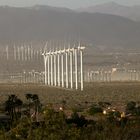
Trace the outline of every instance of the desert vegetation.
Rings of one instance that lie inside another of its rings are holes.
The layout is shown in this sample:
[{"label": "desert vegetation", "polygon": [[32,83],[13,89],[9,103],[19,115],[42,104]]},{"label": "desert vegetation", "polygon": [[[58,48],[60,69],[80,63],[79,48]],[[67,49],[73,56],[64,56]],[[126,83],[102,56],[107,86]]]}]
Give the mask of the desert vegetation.
[{"label": "desert vegetation", "polygon": [[0,139],[3,140],[56,140],[66,140],[64,139],[73,140],[128,140],[140,140],[139,128],[140,130],[140,102],[139,104],[140,96],[139,92],[140,87],[140,83],[91,83],[86,86],[83,92],[79,91],[75,91],[42,86],[43,85],[11,85],[13,84],[6,85],[2,84],[0,85],[1,105],[0,110],[2,115],[0,117]]}]

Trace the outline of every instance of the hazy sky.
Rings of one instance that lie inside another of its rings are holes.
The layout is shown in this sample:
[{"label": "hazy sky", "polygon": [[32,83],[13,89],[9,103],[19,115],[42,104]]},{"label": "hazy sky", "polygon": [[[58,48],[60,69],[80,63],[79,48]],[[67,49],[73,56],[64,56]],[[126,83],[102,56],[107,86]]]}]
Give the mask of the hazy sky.
[{"label": "hazy sky", "polygon": [[111,2],[109,1],[114,1],[120,4],[127,5],[140,5],[140,0],[0,0],[0,5],[4,5],[17,6],[32,6],[37,4],[44,5],[44,4],[46,5],[59,6],[63,7],[74,8],[85,7],[98,4],[102,3]]}]

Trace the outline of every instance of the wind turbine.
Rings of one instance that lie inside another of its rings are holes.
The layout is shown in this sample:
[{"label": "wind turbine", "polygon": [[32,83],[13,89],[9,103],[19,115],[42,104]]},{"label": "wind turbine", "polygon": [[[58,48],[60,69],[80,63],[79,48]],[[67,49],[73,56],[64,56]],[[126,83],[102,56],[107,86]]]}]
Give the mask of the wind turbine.
[{"label": "wind turbine", "polygon": [[54,85],[56,86],[57,85],[56,76],[57,76],[56,73],[56,68],[57,64],[56,66],[56,61],[57,49],[54,53]]},{"label": "wind turbine", "polygon": [[17,59],[16,50],[15,43],[14,45],[14,59],[16,62]]},{"label": "wind turbine", "polygon": [[25,57],[25,61],[27,61],[27,47],[24,43],[24,49]]},{"label": "wind turbine", "polygon": [[74,48],[70,49],[70,45],[69,46],[70,59],[70,84],[71,82],[70,86],[71,84],[71,89],[73,89],[73,54]]},{"label": "wind turbine", "polygon": [[38,62],[39,56],[39,52],[40,51],[36,50],[36,58]]},{"label": "wind turbine", "polygon": [[19,50],[17,50],[18,52],[18,59],[20,62],[20,50],[19,45],[17,49]]},{"label": "wind turbine", "polygon": [[7,44],[6,49],[6,59],[9,60],[9,48]]},{"label": "wind turbine", "polygon": [[77,54],[78,56],[77,51],[77,49],[74,44],[73,52],[74,51],[75,65],[75,87],[77,91],[78,87],[78,63]]},{"label": "wind turbine", "polygon": [[64,56],[63,58],[64,50],[61,50],[61,74],[62,78],[61,76],[62,80],[62,87],[64,87],[64,58],[63,60]]},{"label": "wind turbine", "polygon": [[[50,64],[49,63],[50,63],[49,59],[50,53],[51,52],[47,53],[47,47],[48,43],[46,41],[44,52],[42,54],[44,59],[45,73],[45,85],[47,85],[47,81],[49,86],[50,84],[50,66],[49,68]],[[48,82],[47,79],[47,66],[48,68]],[[48,61],[48,67],[47,64],[47,60]]]},{"label": "wind turbine", "polygon": [[45,73],[45,85],[47,85],[47,66],[46,68],[47,58],[48,58],[45,53],[41,54],[43,55],[44,61]]},{"label": "wind turbine", "polygon": [[33,60],[36,60],[36,51],[37,50],[33,49]]},{"label": "wind turbine", "polygon": [[47,58],[48,56],[48,85],[50,85],[50,59],[49,61],[50,57],[50,53],[49,51]]},{"label": "wind turbine", "polygon": [[47,49],[48,43],[47,40],[43,49],[43,51],[46,51]]},{"label": "wind turbine", "polygon": [[58,61],[57,59],[58,65],[57,64],[58,67],[58,76],[57,74],[58,78],[58,86],[60,86],[60,52],[61,54],[60,49],[58,52],[57,50],[57,55]]},{"label": "wind turbine", "polygon": [[68,78],[68,57],[69,49],[66,50],[64,45],[64,51],[66,55],[66,88],[70,87],[69,86],[68,83],[69,85]]},{"label": "wind turbine", "polygon": [[33,49],[32,44],[31,42],[30,52],[31,58],[30,56],[32,62],[33,58]]},{"label": "wind turbine", "polygon": [[46,67],[47,63],[48,56],[47,56],[45,51],[42,53],[44,60],[45,74],[44,72],[45,76],[45,85],[47,85],[47,65]]},{"label": "wind turbine", "polygon": [[[28,45],[27,47],[28,59],[30,62],[30,46]],[[41,54],[42,54],[42,53],[41,52]]]},{"label": "wind turbine", "polygon": [[81,46],[80,42],[78,48],[78,49],[80,52],[80,71],[81,71],[80,73],[81,77],[80,75],[81,79],[80,77],[81,83],[81,91],[83,91],[83,50],[86,48],[83,46]]},{"label": "wind turbine", "polygon": [[23,48],[24,49],[22,45],[21,47],[21,51],[22,61],[24,61],[24,53],[23,50],[24,52]]},{"label": "wind turbine", "polygon": [[53,87],[53,58],[54,52],[51,51],[50,55],[51,59],[51,84]]}]

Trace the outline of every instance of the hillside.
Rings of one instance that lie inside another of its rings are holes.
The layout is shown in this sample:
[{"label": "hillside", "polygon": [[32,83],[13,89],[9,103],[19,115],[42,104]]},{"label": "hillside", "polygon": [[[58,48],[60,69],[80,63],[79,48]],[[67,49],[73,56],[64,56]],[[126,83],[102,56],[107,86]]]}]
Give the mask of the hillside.
[{"label": "hillside", "polygon": [[140,43],[140,38],[139,40],[140,32],[140,23],[118,16],[106,14],[96,13],[79,13],[63,8],[59,8],[44,6],[34,6],[36,7],[24,8],[2,7],[0,7],[0,42],[19,41],[30,41],[35,40],[37,41],[54,39],[52,40],[62,40],[67,39],[76,40],[80,39],[85,42],[89,42],[95,45],[110,46],[117,47],[138,47]]},{"label": "hillside", "polygon": [[139,4],[138,6],[125,6],[118,4],[114,2],[108,2],[110,3],[106,3],[93,6],[81,8],[77,9],[77,11],[82,12],[97,13],[96,12],[100,13],[104,13],[109,14],[121,16],[129,18],[135,21],[140,21],[140,8]]}]

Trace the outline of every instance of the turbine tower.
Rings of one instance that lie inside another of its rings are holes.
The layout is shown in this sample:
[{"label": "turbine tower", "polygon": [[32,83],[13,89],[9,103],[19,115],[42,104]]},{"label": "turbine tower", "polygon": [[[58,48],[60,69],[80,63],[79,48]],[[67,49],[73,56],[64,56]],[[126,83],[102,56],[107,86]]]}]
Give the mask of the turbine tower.
[{"label": "turbine tower", "polygon": [[30,57],[32,62],[33,58],[33,49],[32,44],[31,42],[30,53],[31,56]]},{"label": "turbine tower", "polygon": [[20,50],[19,45],[17,49],[19,50],[17,50],[18,52],[18,59],[20,62]]},{"label": "turbine tower", "polygon": [[52,52],[50,53],[51,65],[51,84],[53,87],[53,57],[54,53]]},{"label": "turbine tower", "polygon": [[16,47],[14,43],[14,59],[16,62],[17,58],[16,51]]},{"label": "turbine tower", "polygon": [[81,91],[83,91],[83,51],[85,48],[85,47],[80,45],[80,42],[78,48],[78,49],[80,52],[80,77],[81,87]]},{"label": "turbine tower", "polygon": [[66,88],[70,87],[69,86],[68,83],[69,85],[68,78],[68,57],[69,49],[65,50],[67,49],[64,49],[66,56]]},{"label": "turbine tower", "polygon": [[47,64],[48,54],[47,56],[45,49],[43,55],[42,53],[44,60],[45,74],[44,72],[45,76],[45,85],[47,85]]},{"label": "turbine tower", "polygon": [[71,89],[73,89],[73,53],[74,49],[72,49],[74,48],[70,49],[70,46],[69,48],[70,52],[69,50],[70,54],[70,81]]},{"label": "turbine tower", "polygon": [[64,87],[64,58],[63,60],[64,57],[63,56],[64,50],[61,50],[61,75],[62,83],[62,87]]},{"label": "turbine tower", "polygon": [[[30,62],[30,48],[28,44],[27,49],[27,58]],[[41,54],[42,56],[42,53]]]},{"label": "turbine tower", "polygon": [[48,54],[48,85],[50,85],[50,51]]},{"label": "turbine tower", "polygon": [[75,65],[75,88],[77,91],[78,87],[78,67],[77,54],[77,48],[74,47],[74,51]]},{"label": "turbine tower", "polygon": [[25,61],[27,61],[27,47],[28,46],[24,45],[24,49],[25,57]]},{"label": "turbine tower", "polygon": [[6,49],[6,59],[9,60],[9,48],[7,44]]},{"label": "turbine tower", "polygon": [[58,62],[57,60],[58,64],[57,67],[58,65],[58,76],[57,74],[58,78],[57,81],[58,79],[58,86],[60,86],[60,50],[58,51],[57,52]]},{"label": "turbine tower", "polygon": [[24,49],[22,45],[21,47],[21,51],[22,61],[24,61]]},{"label": "turbine tower", "polygon": [[55,51],[54,54],[54,85],[57,86],[56,75],[57,77],[56,72],[56,59],[57,51]]}]

